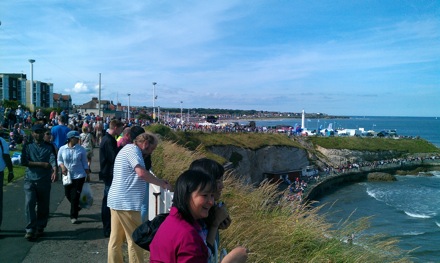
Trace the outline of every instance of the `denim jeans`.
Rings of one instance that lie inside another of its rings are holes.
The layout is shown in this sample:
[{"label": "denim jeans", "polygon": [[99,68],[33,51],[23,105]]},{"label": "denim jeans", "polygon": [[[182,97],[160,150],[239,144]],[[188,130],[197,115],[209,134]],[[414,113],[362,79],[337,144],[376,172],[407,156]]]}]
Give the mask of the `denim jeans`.
[{"label": "denim jeans", "polygon": [[50,195],[51,187],[51,183],[50,179],[44,178],[36,181],[26,180],[24,181],[25,203],[25,210],[26,224],[26,232],[34,233],[38,229],[43,229],[46,227],[49,216]]}]

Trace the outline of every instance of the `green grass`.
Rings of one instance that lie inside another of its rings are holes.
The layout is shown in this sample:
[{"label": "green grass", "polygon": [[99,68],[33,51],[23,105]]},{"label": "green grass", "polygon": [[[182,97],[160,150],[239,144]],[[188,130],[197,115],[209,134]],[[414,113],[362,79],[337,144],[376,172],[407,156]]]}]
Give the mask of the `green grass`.
[{"label": "green grass", "polygon": [[[24,177],[26,168],[25,166],[17,165],[13,165],[14,174],[14,178],[13,181],[17,180],[23,177]],[[10,151],[10,155],[12,156],[15,152],[17,152],[21,153],[22,147],[22,145],[20,144],[18,145],[17,146],[17,150],[14,150]],[[4,178],[3,182],[5,186],[7,183],[7,173],[6,172]],[[5,168],[5,171],[9,169]]]},{"label": "green grass", "polygon": [[[20,178],[24,177],[25,173],[26,167],[18,165],[14,165],[14,169],[13,167],[14,173],[14,177],[13,181],[18,180]],[[5,173],[3,183],[4,181],[4,185],[8,184],[7,183],[7,177],[8,177],[7,173]],[[7,168],[6,169],[7,171]]]},{"label": "green grass", "polygon": [[427,141],[422,139],[408,139],[378,138],[349,137],[310,137],[308,138],[314,145],[318,145],[324,148],[331,149],[343,149],[363,151],[395,151],[412,154],[421,153],[440,153],[440,149]]},{"label": "green grass", "polygon": [[300,144],[286,136],[281,134],[249,133],[207,133],[199,131],[185,131],[187,132],[180,131],[174,132],[169,128],[160,124],[156,124],[147,127],[146,130],[159,134],[163,139],[172,141],[191,150],[195,150],[202,146],[203,147],[229,145],[255,150],[268,146],[281,145],[303,148]]}]

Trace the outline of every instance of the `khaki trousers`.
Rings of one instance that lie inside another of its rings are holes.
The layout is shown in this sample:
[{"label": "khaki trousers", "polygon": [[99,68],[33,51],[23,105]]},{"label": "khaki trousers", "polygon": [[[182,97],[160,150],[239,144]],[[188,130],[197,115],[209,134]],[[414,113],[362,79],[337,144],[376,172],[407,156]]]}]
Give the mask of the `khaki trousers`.
[{"label": "khaki trousers", "polygon": [[123,262],[122,246],[125,240],[127,241],[128,253],[130,263],[143,263],[144,261],[143,254],[144,250],[134,243],[132,236],[133,231],[141,224],[141,216],[139,211],[130,211],[116,210],[110,209],[111,213],[111,232],[109,240],[108,249],[108,263],[119,263]]}]

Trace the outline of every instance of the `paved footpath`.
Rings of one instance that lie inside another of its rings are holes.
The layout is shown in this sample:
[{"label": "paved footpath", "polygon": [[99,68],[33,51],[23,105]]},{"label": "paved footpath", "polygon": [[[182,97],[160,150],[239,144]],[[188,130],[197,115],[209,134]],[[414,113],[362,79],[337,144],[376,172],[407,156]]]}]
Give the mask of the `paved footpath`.
[{"label": "paved footpath", "polygon": [[99,160],[99,153],[98,148],[95,148],[91,167],[92,171],[91,178],[91,186],[94,198],[94,205],[89,209],[82,209],[79,214],[79,224],[71,224],[69,216],[70,204],[64,196],[64,187],[60,181],[53,183],[51,191],[50,218],[43,236],[32,242],[28,241],[24,238],[25,232],[24,200],[23,179],[18,180],[8,185],[4,186],[4,196],[3,221],[0,236],[0,262],[30,262],[34,263],[43,262],[47,263],[52,262],[60,262],[64,263],[77,262],[107,262],[107,249],[108,239],[103,237],[103,233],[101,219],[101,206],[103,191],[103,183],[98,180]]}]

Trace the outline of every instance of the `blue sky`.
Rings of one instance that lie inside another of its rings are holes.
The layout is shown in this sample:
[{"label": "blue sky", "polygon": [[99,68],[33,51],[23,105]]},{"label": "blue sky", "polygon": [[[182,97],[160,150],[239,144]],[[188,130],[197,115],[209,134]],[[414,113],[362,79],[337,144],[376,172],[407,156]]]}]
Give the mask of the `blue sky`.
[{"label": "blue sky", "polygon": [[293,0],[211,1],[162,1],[132,0],[123,2],[114,0],[89,1],[83,0],[58,1],[54,0],[1,0],[0,5],[0,73],[30,73],[29,58],[35,59],[33,79],[54,83],[54,93],[71,94],[74,104],[83,104],[98,95],[99,72],[101,75],[101,98],[127,105],[130,92],[130,105],[153,106],[153,82],[157,82],[155,106],[180,108],[182,100],[183,108],[210,108],[260,110],[288,112],[318,112],[337,115],[410,116],[440,116],[440,1],[297,1]]}]

